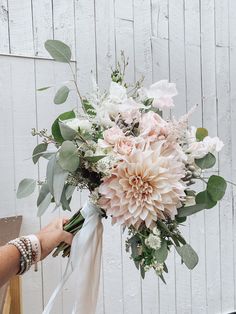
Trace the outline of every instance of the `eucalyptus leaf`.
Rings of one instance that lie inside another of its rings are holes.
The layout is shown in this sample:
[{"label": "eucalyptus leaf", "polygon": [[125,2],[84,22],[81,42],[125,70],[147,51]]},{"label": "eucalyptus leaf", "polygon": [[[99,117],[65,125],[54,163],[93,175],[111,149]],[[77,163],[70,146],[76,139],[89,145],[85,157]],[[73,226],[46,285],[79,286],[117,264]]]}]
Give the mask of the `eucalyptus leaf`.
[{"label": "eucalyptus leaf", "polygon": [[203,169],[207,169],[211,168],[215,165],[216,161],[216,160],[215,156],[211,153],[208,153],[207,155],[202,158],[196,159],[195,158],[195,163],[199,168]]},{"label": "eucalyptus leaf", "polygon": [[71,211],[70,205],[71,197],[68,199],[66,196],[66,190],[67,190],[66,186],[64,186],[61,197],[61,201],[62,209],[65,210]]},{"label": "eucalyptus leaf", "polygon": [[159,263],[164,263],[168,255],[167,241],[163,239],[162,238],[161,245],[160,249],[156,250],[154,254],[155,256],[156,261]]},{"label": "eucalyptus leaf", "polygon": [[46,177],[48,186],[50,192],[54,197],[53,188],[53,180],[54,170],[54,166],[56,162],[56,154],[52,156],[51,157],[47,165]]},{"label": "eucalyptus leaf", "polygon": [[59,152],[59,161],[58,161],[61,167],[65,170],[70,172],[74,172],[78,167],[80,163],[80,158],[78,154],[78,150],[76,146],[70,141],[64,141],[62,144],[62,145]]},{"label": "eucalyptus leaf", "polygon": [[57,161],[56,161],[54,165],[53,182],[53,195],[55,199],[56,206],[59,206],[60,204],[62,192],[65,184],[65,182],[68,176],[68,172],[61,168],[61,167]]},{"label": "eucalyptus leaf", "polygon": [[49,188],[48,183],[43,183],[40,189],[40,190],[37,200],[37,205],[38,207],[49,193],[50,195],[50,191]]},{"label": "eucalyptus leaf", "polygon": [[65,102],[67,100],[70,90],[67,86],[62,86],[56,93],[55,97],[54,98],[54,103],[57,104],[61,104]]},{"label": "eucalyptus leaf", "polygon": [[203,141],[203,140],[207,135],[208,137],[208,130],[204,128],[197,128],[196,133],[196,139],[199,141]]},{"label": "eucalyptus leaf", "polygon": [[38,91],[42,91],[52,88],[52,86],[47,86],[45,87],[43,87],[36,90]]},{"label": "eucalyptus leaf", "polygon": [[51,195],[52,194],[48,193],[40,204],[39,203],[37,214],[38,217],[41,217],[45,212],[49,206],[51,202]]},{"label": "eucalyptus leaf", "polygon": [[65,195],[67,200],[71,198],[76,188],[76,187],[72,185],[68,185],[66,189],[66,191]]},{"label": "eucalyptus leaf", "polygon": [[60,121],[58,121],[61,134],[62,138],[65,140],[73,140],[77,133],[74,129],[71,128],[62,121],[58,120]]},{"label": "eucalyptus leaf", "polygon": [[207,190],[211,197],[213,201],[218,201],[222,199],[225,193],[227,186],[225,179],[220,176],[214,175],[212,175],[209,179],[207,185]]},{"label": "eucalyptus leaf", "polygon": [[196,253],[193,249],[189,244],[186,244],[180,247],[176,246],[176,250],[181,257],[182,260],[185,265],[191,270],[198,264],[198,257]]},{"label": "eucalyptus leaf", "polygon": [[36,187],[36,180],[28,178],[24,178],[19,184],[17,191],[17,198],[20,199],[28,196],[34,192]]},{"label": "eucalyptus leaf", "polygon": [[62,121],[70,119],[75,118],[75,115],[76,116],[74,111],[67,111],[69,112],[65,112],[58,116],[56,120],[54,122],[51,129],[52,134],[56,142],[60,143],[61,144],[64,140],[61,133],[59,125],[59,120]]},{"label": "eucalyptus leaf", "polygon": [[105,155],[101,155],[99,156],[88,156],[84,157],[84,159],[92,163],[95,163],[100,160],[104,158],[105,157],[107,156]]},{"label": "eucalyptus leaf", "polygon": [[32,156],[33,163],[35,164],[37,163],[39,159],[47,149],[48,145],[47,143],[41,143],[39,144],[34,148]]},{"label": "eucalyptus leaf", "polygon": [[71,57],[71,51],[70,47],[61,41],[57,40],[47,40],[45,43],[45,47],[51,56],[51,57],[57,61],[66,63],[70,63]]},{"label": "eucalyptus leaf", "polygon": [[213,201],[210,195],[207,190],[200,192],[197,194],[195,199],[197,204],[204,204],[206,209],[209,209],[215,206],[218,203],[215,201]]},{"label": "eucalyptus leaf", "polygon": [[206,209],[206,208],[205,204],[195,204],[197,205],[188,206],[179,208],[178,211],[177,217],[179,218],[182,217],[186,217],[194,214],[202,210]]}]

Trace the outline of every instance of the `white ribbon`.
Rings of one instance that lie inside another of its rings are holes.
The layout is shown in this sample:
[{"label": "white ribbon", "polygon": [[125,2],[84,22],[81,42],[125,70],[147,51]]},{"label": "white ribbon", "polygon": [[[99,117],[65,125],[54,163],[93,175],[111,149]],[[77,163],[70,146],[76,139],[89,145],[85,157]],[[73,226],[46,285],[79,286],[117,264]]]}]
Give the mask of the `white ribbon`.
[{"label": "white ribbon", "polygon": [[49,314],[51,311],[56,300],[56,297],[73,272],[77,282],[75,291],[76,295],[73,307],[72,314],[95,314],[98,294],[99,286],[101,264],[102,242],[103,226],[101,220],[101,216],[98,207],[89,202],[87,202],[82,209],[81,213],[85,219],[84,223],[81,229],[74,237],[72,242],[71,253],[64,273],[61,281],[53,293],[46,307],[43,312],[43,314]]}]

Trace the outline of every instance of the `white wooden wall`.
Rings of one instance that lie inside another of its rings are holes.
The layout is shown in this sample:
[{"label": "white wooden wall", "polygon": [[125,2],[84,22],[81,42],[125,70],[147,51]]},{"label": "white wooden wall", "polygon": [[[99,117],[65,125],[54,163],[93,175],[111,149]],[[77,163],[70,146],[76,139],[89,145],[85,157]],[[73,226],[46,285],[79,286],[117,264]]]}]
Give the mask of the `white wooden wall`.
[{"label": "white wooden wall", "polygon": [[[236,0],[30,0],[0,0],[0,192],[0,217],[23,214],[24,218],[22,234],[32,233],[61,213],[48,213],[40,220],[36,218],[35,195],[25,200],[16,200],[15,193],[18,182],[24,177],[40,177],[44,175],[45,163],[36,168],[29,159],[37,139],[30,136],[30,128],[47,128],[59,112],[77,106],[75,94],[70,95],[68,103],[60,107],[53,104],[54,90],[36,94],[36,88],[53,84],[58,85],[71,77],[66,65],[52,62],[44,49],[44,41],[53,38],[63,40],[72,47],[74,64],[77,71],[79,85],[83,95],[91,89],[90,73],[92,69],[101,87],[106,88],[109,82],[110,66],[114,65],[122,48],[130,59],[128,78],[131,82],[144,74],[146,83],[166,78],[177,83],[179,94],[176,98],[176,108],[173,113],[178,116],[197,103],[199,108],[192,121],[198,126],[205,125],[212,135],[218,134],[225,143],[225,147],[219,158],[219,163],[213,172],[219,172],[229,180],[236,182],[236,119]],[[199,254],[200,262],[197,268],[190,273],[181,263],[173,251],[168,260],[169,273],[166,277],[167,286],[163,285],[152,272],[142,281],[125,251],[125,237],[117,227],[111,227],[109,221],[104,222],[105,229],[101,288],[97,314],[172,314],[227,313],[236,309],[236,266],[235,262],[236,246],[235,189],[229,186],[225,198],[218,207],[192,217],[184,230],[184,234]],[[65,260],[49,258],[41,265],[38,273],[30,272],[23,277],[23,314],[40,314],[60,278],[65,267]],[[74,293],[72,281],[66,285],[53,313],[69,314]],[[78,208],[86,197],[86,192],[74,199],[74,207]]]}]

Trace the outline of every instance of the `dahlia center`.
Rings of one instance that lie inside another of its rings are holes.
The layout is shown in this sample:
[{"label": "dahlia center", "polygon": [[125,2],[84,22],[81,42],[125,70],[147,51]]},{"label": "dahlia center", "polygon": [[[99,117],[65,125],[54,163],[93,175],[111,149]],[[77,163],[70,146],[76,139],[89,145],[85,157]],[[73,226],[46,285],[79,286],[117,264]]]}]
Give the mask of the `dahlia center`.
[{"label": "dahlia center", "polygon": [[153,188],[150,182],[144,180],[141,176],[137,175],[130,176],[129,183],[133,192],[133,198],[141,200],[146,201],[148,198],[153,192]]}]

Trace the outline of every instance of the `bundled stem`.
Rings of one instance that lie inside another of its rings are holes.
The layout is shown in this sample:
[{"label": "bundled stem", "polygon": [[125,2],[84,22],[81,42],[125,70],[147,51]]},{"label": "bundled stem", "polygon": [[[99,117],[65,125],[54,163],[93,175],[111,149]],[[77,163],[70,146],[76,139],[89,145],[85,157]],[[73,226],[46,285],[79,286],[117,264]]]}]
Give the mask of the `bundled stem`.
[{"label": "bundled stem", "polygon": [[[82,227],[84,222],[84,218],[81,213],[81,209],[77,212],[76,212],[64,226],[64,230],[73,234],[73,237]],[[59,245],[56,249],[53,254],[53,258],[54,257],[58,256],[62,251],[62,256],[65,257],[70,255],[71,246],[63,242],[59,244]]]}]

